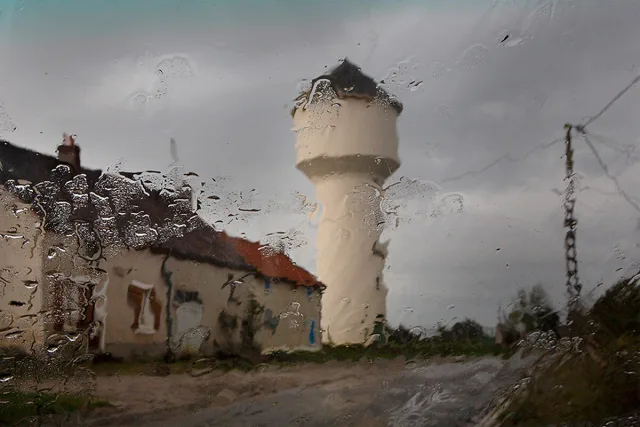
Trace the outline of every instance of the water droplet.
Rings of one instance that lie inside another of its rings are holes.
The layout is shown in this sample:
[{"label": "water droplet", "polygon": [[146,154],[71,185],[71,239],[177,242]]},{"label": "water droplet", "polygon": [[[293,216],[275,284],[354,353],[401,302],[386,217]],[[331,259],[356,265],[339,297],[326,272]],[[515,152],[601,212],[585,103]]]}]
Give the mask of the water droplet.
[{"label": "water droplet", "polygon": [[14,378],[14,377],[11,373],[5,372],[1,373],[0,374],[0,382],[1,384],[5,384],[13,380]]},{"label": "water droplet", "polygon": [[12,332],[5,335],[5,338],[8,339],[17,339],[23,335],[25,331],[19,330]]},{"label": "water droplet", "polygon": [[67,333],[65,336],[69,342],[75,342],[82,338],[84,336],[80,333]]},{"label": "water droplet", "polygon": [[520,44],[524,41],[524,38],[522,37],[517,37],[515,38],[511,38],[507,40],[502,44],[507,47],[512,47],[516,46]]},{"label": "water droplet", "polygon": [[485,46],[481,44],[476,44],[471,46],[462,54],[461,58],[457,61],[456,66],[460,67],[466,71],[469,71],[482,64],[486,62],[489,56],[489,49]]},{"label": "water droplet", "polygon": [[36,281],[28,280],[24,280],[23,283],[25,287],[26,288],[32,290],[32,289],[36,289],[38,285],[38,282]]},{"label": "water droplet", "polygon": [[77,365],[88,363],[92,361],[93,361],[95,355],[93,354],[83,354],[73,359],[72,364]]},{"label": "water droplet", "polygon": [[145,93],[136,93],[131,96],[130,99],[131,104],[137,107],[140,106],[146,105],[152,97],[152,96],[149,95]]},{"label": "water droplet", "polygon": [[234,280],[229,283],[231,287],[236,287],[245,283],[244,280],[240,279],[238,280]]},{"label": "water droplet", "polygon": [[258,373],[262,373],[269,369],[269,365],[265,363],[260,363],[254,367],[254,370]]},{"label": "water droplet", "polygon": [[414,327],[409,331],[411,335],[418,339],[423,337],[427,334],[426,333],[425,329],[419,326],[415,326],[417,327]]},{"label": "water droplet", "polygon": [[8,313],[4,312],[6,313],[0,313],[0,330],[6,330],[10,328],[13,323],[14,319],[12,315]]},{"label": "water droplet", "polygon": [[408,86],[410,91],[413,92],[419,90],[423,83],[423,81],[421,80],[419,81],[411,81]]},{"label": "water droplet", "polygon": [[4,106],[0,101],[0,134],[9,133],[13,132],[18,128],[14,123],[9,115],[6,111]]}]

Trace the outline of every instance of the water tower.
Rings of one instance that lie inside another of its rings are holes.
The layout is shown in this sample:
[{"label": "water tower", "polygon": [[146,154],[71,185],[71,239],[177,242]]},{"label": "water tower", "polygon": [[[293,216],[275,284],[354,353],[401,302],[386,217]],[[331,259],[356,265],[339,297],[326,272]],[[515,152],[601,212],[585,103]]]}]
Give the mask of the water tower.
[{"label": "water tower", "polygon": [[373,79],[363,74],[358,67],[345,59],[332,71],[313,80],[310,89],[299,97],[292,112],[296,136],[297,166],[312,182],[316,189],[316,197],[323,207],[317,234],[317,275],[327,287],[322,298],[322,317],[323,341],[337,344],[364,343],[370,338],[377,323],[386,319],[386,301],[387,289],[383,281],[383,272],[386,255],[386,245],[378,243],[385,223],[380,204],[381,191],[384,182],[400,165],[396,124],[403,106],[378,86]]}]

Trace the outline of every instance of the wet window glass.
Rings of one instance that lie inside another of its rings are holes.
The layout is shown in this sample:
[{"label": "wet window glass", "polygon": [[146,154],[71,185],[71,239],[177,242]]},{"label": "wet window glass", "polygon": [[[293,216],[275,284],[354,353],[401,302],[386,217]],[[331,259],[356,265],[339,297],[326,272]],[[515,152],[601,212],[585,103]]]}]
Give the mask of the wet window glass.
[{"label": "wet window glass", "polygon": [[0,4],[0,425],[175,426],[457,426],[638,425],[640,421],[640,171],[638,106],[640,102],[640,3],[633,0],[298,1],[144,0],[134,2],[6,0]]}]

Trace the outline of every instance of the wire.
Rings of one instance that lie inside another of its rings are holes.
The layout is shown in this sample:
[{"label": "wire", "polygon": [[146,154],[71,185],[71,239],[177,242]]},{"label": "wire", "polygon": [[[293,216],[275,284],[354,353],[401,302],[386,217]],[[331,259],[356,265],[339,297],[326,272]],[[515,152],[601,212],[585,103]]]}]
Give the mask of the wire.
[{"label": "wire", "polygon": [[[586,127],[596,121],[604,114],[623,96],[633,87],[640,82],[640,75],[638,75],[633,79],[608,103],[596,114],[580,125],[575,126],[575,130],[581,134],[582,134],[587,145],[596,159],[599,165],[605,174],[605,176],[613,182],[618,192],[633,209],[640,213],[640,205],[626,193],[615,176],[611,175],[606,164],[604,162],[593,144],[589,138],[589,134],[595,139],[599,139],[595,135],[586,133]],[[623,152],[630,158],[635,158],[635,156],[631,156],[627,151],[620,150],[620,148],[613,147],[609,144],[599,141],[604,145],[616,151]]]},{"label": "wire", "polygon": [[563,136],[552,141],[540,144],[534,147],[522,155],[517,157],[512,156],[510,153],[506,153],[491,162],[482,168],[477,170],[473,170],[459,175],[440,180],[440,184],[459,180],[469,176],[474,176],[479,175],[496,166],[504,160],[511,162],[517,162],[523,160],[536,151],[548,148],[558,143],[563,140]]},{"label": "wire", "polygon": [[638,75],[622,90],[607,104],[595,115],[589,118],[585,123],[580,126],[578,130],[582,129],[582,130],[599,118],[616,102],[624,95],[634,86],[640,81],[640,75]]},{"label": "wire", "polygon": [[591,139],[600,144],[605,146],[610,149],[626,156],[628,160],[640,161],[640,156],[632,154],[636,148],[636,144],[624,145],[620,144],[613,140],[604,136],[597,134],[593,132],[588,132]]},{"label": "wire", "polygon": [[621,186],[619,182],[615,176],[611,175],[606,164],[604,162],[593,144],[589,138],[588,134],[583,130],[582,134],[584,138],[585,142],[590,149],[597,161],[599,165],[605,174],[605,176],[613,182],[618,192],[627,202],[631,206],[638,212],[640,213],[640,205],[627,194]]}]

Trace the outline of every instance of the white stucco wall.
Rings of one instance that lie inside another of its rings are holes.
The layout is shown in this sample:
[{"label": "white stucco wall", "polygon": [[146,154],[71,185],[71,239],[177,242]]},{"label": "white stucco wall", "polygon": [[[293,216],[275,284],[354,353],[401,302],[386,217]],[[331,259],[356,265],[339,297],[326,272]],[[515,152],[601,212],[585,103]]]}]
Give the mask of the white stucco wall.
[{"label": "white stucco wall", "polygon": [[[216,349],[214,341],[225,350],[237,350],[242,342],[241,323],[246,316],[251,298],[266,309],[256,318],[256,325],[263,325],[267,309],[274,316],[280,319],[275,331],[267,327],[257,326],[254,341],[265,353],[274,349],[295,349],[314,350],[320,348],[320,296],[318,292],[308,293],[305,288],[293,286],[287,283],[271,283],[270,290],[265,289],[264,279],[252,275],[246,276],[247,272],[192,261],[169,258],[165,266],[172,274],[172,281],[174,285],[172,310],[173,322],[172,334],[175,342],[180,338],[176,335],[177,317],[176,291],[197,292],[202,305],[201,326],[194,334],[202,333],[210,336],[201,349],[204,354],[212,354]],[[109,273],[109,285],[106,293],[107,303],[105,350],[115,355],[126,357],[156,357],[164,353],[166,344],[166,314],[167,288],[160,272],[164,255],[153,254],[149,251],[128,251],[108,260],[102,267]],[[133,281],[151,285],[156,289],[156,297],[162,308],[160,327],[155,333],[137,333],[131,329],[134,318],[133,308],[127,300],[127,289]],[[232,330],[221,327],[219,320],[221,311],[238,318],[238,327]],[[230,301],[232,285],[221,288],[228,280],[230,273],[239,282],[235,285],[234,298]],[[194,341],[193,333],[189,340]]]},{"label": "white stucco wall", "polygon": [[29,205],[23,203],[0,186],[0,347],[15,347],[26,352],[31,352],[32,348],[36,349],[44,341],[44,326],[43,317],[40,313],[42,308],[41,288],[42,284],[42,233],[39,228],[40,219]]},{"label": "white stucco wall", "polygon": [[376,192],[369,184],[369,176],[361,174],[345,174],[338,176],[329,176],[316,182],[317,199],[323,204],[323,212],[318,226],[317,245],[317,269],[320,280],[328,285],[323,297],[323,328],[326,332],[326,340],[339,344],[354,343],[364,343],[373,332],[373,328],[377,314],[386,317],[386,302],[387,290],[383,278],[384,258],[373,253],[373,248],[381,235],[383,221]]},{"label": "white stucco wall", "polygon": [[[255,294],[257,302],[265,308],[262,321],[267,323],[256,333],[256,341],[261,347],[264,353],[276,351],[291,351],[295,350],[316,351],[322,349],[321,324],[321,295],[318,289],[284,283],[270,283],[265,285],[264,279],[254,279],[256,288]],[[268,322],[273,325],[276,321],[267,322],[267,317],[277,318],[277,326],[274,330],[268,326]],[[267,310],[272,314],[268,315]]]},{"label": "white stucco wall", "polygon": [[340,99],[336,98],[331,99],[326,98],[320,101],[314,100],[309,104],[296,110],[294,116],[294,125],[293,129],[296,134],[296,163],[300,164],[306,161],[324,157],[335,158],[350,156],[371,156],[400,163],[398,155],[398,140],[396,126],[398,114],[393,107],[378,102],[370,103],[365,100],[353,98]]}]

